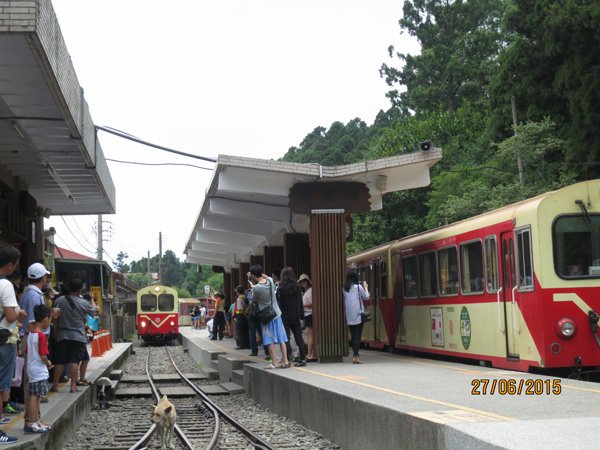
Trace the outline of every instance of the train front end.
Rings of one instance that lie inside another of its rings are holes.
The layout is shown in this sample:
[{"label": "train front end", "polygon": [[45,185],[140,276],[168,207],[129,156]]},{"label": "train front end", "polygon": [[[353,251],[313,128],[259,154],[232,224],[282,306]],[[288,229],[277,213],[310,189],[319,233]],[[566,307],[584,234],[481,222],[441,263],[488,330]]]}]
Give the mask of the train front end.
[{"label": "train front end", "polygon": [[136,321],[138,338],[148,343],[168,343],[178,338],[179,334],[178,298],[176,290],[170,287],[157,285],[144,288],[138,291],[137,298],[137,314]]}]

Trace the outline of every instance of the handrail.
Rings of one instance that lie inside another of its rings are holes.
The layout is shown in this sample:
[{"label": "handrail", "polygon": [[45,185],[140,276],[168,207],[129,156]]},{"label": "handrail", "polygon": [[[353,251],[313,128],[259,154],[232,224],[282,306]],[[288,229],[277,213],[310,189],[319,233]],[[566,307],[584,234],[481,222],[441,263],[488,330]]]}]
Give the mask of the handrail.
[{"label": "handrail", "polygon": [[516,284],[512,290],[512,303],[513,309],[512,307],[513,322],[513,326],[517,333],[520,333],[520,329],[517,325],[516,316],[516,310],[515,293],[518,287]]},{"label": "handrail", "polygon": [[498,322],[498,327],[501,333],[505,335],[505,330],[502,325],[501,318],[500,298],[500,294],[501,294],[503,288],[501,287],[500,287],[497,292],[497,302]]}]

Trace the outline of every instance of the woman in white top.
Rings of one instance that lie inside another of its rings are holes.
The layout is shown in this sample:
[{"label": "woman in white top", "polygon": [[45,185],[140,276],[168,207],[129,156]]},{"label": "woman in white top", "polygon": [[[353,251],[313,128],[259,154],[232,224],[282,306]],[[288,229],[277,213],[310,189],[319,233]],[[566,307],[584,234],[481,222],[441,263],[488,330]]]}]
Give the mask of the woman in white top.
[{"label": "woman in white top", "polygon": [[307,353],[306,362],[317,362],[318,360],[314,347],[312,305],[312,292],[311,281],[307,274],[301,274],[298,280],[304,292],[303,295],[304,316],[306,335]]},{"label": "woman in white top", "polygon": [[359,357],[359,351],[363,326],[361,313],[364,311],[364,300],[370,299],[367,282],[359,283],[357,270],[350,270],[347,275],[343,293],[345,306],[346,322],[350,332],[353,351],[353,356],[352,360],[353,364],[363,364]]}]

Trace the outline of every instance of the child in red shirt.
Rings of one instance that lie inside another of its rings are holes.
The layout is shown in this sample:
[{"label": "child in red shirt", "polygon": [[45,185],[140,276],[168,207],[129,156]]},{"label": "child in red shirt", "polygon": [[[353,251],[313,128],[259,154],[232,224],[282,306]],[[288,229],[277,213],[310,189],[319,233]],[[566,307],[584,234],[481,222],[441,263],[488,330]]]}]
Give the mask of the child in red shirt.
[{"label": "child in red shirt", "polygon": [[48,380],[49,374],[49,370],[52,366],[51,362],[48,358],[48,346],[47,337],[42,331],[50,326],[51,316],[51,309],[44,304],[34,306],[34,314],[35,322],[27,338],[27,369],[29,380],[29,387],[30,397],[28,406],[28,414],[29,422],[25,424],[24,431],[31,433],[47,433],[53,428],[40,422],[41,417],[40,404],[41,397],[47,394],[49,389]]}]

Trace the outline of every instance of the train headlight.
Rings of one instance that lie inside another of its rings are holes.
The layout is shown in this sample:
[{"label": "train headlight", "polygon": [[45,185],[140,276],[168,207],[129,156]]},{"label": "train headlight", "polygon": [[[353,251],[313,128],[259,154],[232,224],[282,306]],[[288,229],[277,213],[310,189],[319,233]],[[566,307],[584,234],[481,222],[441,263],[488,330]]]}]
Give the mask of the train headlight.
[{"label": "train headlight", "polygon": [[143,319],[140,323],[141,327],[144,328],[147,326],[146,320],[145,322]]},{"label": "train headlight", "polygon": [[557,322],[556,327],[556,332],[559,337],[565,339],[570,339],[575,335],[576,331],[576,327],[575,322],[571,319],[567,318],[563,318]]},{"label": "train headlight", "polygon": [[173,326],[175,326],[175,322],[172,320],[171,322],[170,320],[170,325]]}]

